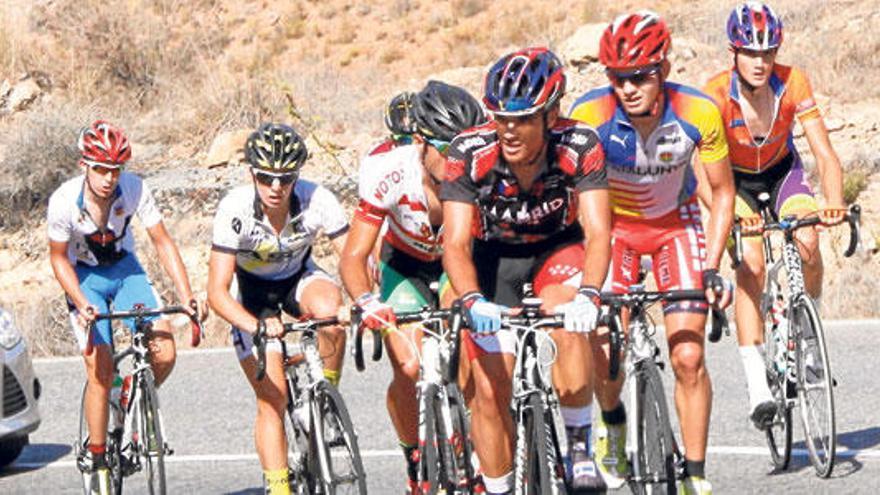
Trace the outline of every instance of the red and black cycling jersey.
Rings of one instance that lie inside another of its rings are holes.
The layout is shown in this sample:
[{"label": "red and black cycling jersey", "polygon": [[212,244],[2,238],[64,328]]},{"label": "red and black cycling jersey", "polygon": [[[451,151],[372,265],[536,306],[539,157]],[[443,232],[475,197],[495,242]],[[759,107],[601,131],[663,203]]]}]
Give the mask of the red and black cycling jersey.
[{"label": "red and black cycling jersey", "polygon": [[550,131],[546,164],[528,191],[521,190],[513,173],[503,159],[498,135],[492,122],[468,130],[458,135],[450,145],[446,169],[446,177],[441,189],[440,198],[444,201],[475,203],[474,236],[482,240],[492,240],[515,244],[539,242],[563,231],[577,221],[577,196],[579,192],[595,189],[608,189],[608,184],[604,166],[605,156],[597,133],[585,124],[561,117]]}]

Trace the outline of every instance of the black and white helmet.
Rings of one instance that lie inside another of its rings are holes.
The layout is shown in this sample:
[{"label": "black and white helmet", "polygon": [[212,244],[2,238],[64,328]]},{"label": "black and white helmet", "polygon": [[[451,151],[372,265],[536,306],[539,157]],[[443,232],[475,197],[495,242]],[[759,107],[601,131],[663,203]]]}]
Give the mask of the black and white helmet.
[{"label": "black and white helmet", "polygon": [[423,90],[414,96],[412,113],[416,132],[427,138],[450,141],[461,131],[485,122],[486,118],[483,109],[477,100],[462,88],[437,81],[429,81]]},{"label": "black and white helmet", "polygon": [[415,94],[407,91],[398,94],[391,99],[385,111],[384,121],[386,126],[391,133],[396,136],[401,136],[413,134],[415,130],[412,117],[412,107]]},{"label": "black and white helmet", "polygon": [[273,172],[294,172],[298,170],[308,157],[308,152],[303,138],[290,125],[273,123],[264,123],[248,137],[245,147],[245,159],[252,168]]}]

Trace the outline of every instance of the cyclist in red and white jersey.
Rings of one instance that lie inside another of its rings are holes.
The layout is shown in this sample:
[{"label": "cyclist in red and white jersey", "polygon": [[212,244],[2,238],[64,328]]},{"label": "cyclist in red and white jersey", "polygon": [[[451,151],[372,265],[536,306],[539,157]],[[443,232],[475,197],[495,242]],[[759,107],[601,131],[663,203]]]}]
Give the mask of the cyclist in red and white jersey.
[{"label": "cyclist in red and white jersey", "polygon": [[[637,280],[641,256],[652,256],[655,278],[659,291],[706,288],[707,300],[723,308],[730,302],[730,290],[717,272],[733,217],[733,184],[724,129],[718,109],[709,97],[694,89],[667,81],[671,66],[666,56],[671,42],[670,33],[656,12],[644,11],[618,17],[604,32],[600,42],[600,59],[612,84],[589,92],[576,101],[571,116],[596,127],[603,143],[614,211],[612,238],[611,282],[614,292],[625,292]],[[687,493],[711,493],[711,486],[705,478],[704,467],[712,393],[703,351],[706,303],[690,301],[663,306],[670,358],[676,377],[676,404],[684,443],[687,476],[681,488]],[[608,382],[608,368],[599,366],[596,392],[602,409],[597,436],[596,458],[610,486],[621,485],[626,474],[625,412],[619,396],[622,379],[615,383]],[[691,162],[695,153],[699,154],[707,173],[707,180],[712,192],[710,236],[706,243],[695,193],[697,183]]]},{"label": "cyclist in red and white jersey", "polygon": [[[447,306],[455,296],[442,276],[440,235],[442,212],[438,194],[445,167],[446,154],[451,140],[461,131],[485,121],[484,113],[478,102],[462,88],[431,80],[423,90],[412,97],[412,144],[399,146],[379,154],[371,154],[364,158],[360,170],[359,204],[352,222],[352,228],[340,261],[340,272],[347,291],[364,312],[365,324],[371,328],[386,331],[394,324],[394,311],[412,311],[443,302]],[[415,384],[419,374],[418,357],[412,352],[411,343],[420,344],[421,336],[416,328],[401,329],[408,335],[386,333],[384,337],[394,375],[387,392],[388,409],[407,462],[410,491],[417,492],[417,474],[418,414]],[[368,255],[385,225],[378,270],[379,295],[372,293],[368,266]],[[430,286],[439,282],[439,302]]]},{"label": "cyclist in red and white jersey", "polygon": [[[208,279],[208,295],[211,306],[221,317],[232,325],[231,332],[240,365],[256,395],[255,443],[269,495],[289,495],[288,460],[284,420],[288,398],[280,341],[271,339],[267,345],[265,379],[256,380],[257,362],[253,354],[253,336],[262,319],[269,339],[283,335],[282,312],[292,316],[311,315],[318,318],[336,316],[341,302],[341,292],[335,280],[312,260],[312,247],[320,234],[326,236],[337,252],[341,251],[348,228],[347,215],[338,200],[330,191],[315,183],[299,178],[300,170],[309,155],[304,140],[291,126],[267,122],[249,136],[245,146],[245,160],[250,166],[252,183],[234,188],[221,200],[215,215]],[[345,334],[342,327],[327,327],[318,334],[318,346],[323,360],[325,377],[335,386],[339,382],[345,347]]]},{"label": "cyclist in red and white jersey", "polygon": [[412,118],[412,110],[414,93],[410,92],[401,92],[393,97],[385,109],[384,118],[385,127],[389,130],[390,135],[380,143],[374,146],[367,154],[368,156],[380,154],[391,150],[399,146],[412,143],[412,135],[415,131]]},{"label": "cyclist in red and white jersey", "polygon": [[610,209],[602,146],[593,128],[559,116],[559,102],[565,90],[565,77],[561,61],[546,48],[528,48],[502,57],[490,69],[485,80],[484,101],[495,120],[459,134],[451,143],[443,187],[444,245],[443,263],[456,292],[462,295],[471,334],[465,341],[471,358],[475,392],[472,408],[472,431],[486,489],[490,493],[508,493],[512,488],[513,421],[509,413],[516,337],[508,330],[499,331],[504,306],[519,306],[523,284],[532,282],[548,313],[558,309],[566,314],[566,331],[552,332],[559,352],[553,370],[554,383],[558,389],[569,439],[572,483],[578,488],[601,488],[601,480],[588,453],[591,359],[586,335],[596,325],[598,289],[605,277],[609,258]]},{"label": "cyclist in red and white jersey", "polygon": [[[758,2],[750,2],[736,6],[729,16],[726,29],[733,58],[733,67],[718,74],[707,83],[705,90],[716,102],[721,110],[731,150],[731,160],[737,192],[735,214],[743,218],[756,218],[759,212],[757,197],[763,192],[770,194],[771,209],[779,217],[819,214],[828,225],[840,222],[846,211],[843,199],[843,175],[840,161],[833,148],[806,75],[799,68],[776,63],[776,56],[783,39],[783,23],[769,5]],[[737,291],[735,306],[739,349],[748,384],[751,421],[760,429],[766,428],[776,415],[776,403],[767,384],[764,360],[763,323],[760,308],[765,266],[760,237],[746,237],[743,246],[743,263],[737,271]],[[804,281],[807,292],[818,300],[822,289],[823,266],[816,228],[805,228],[795,233],[803,260]],[[806,176],[803,163],[794,143],[793,132],[795,121],[799,121],[815,160],[827,207],[820,209]],[[702,193],[704,201],[711,201],[711,192]]]},{"label": "cyclist in red and white jersey", "polygon": [[[117,311],[129,311],[138,303],[152,310],[160,307],[161,300],[136,256],[135,240],[129,223],[137,216],[155,247],[159,261],[172,280],[180,300],[194,308],[194,299],[185,267],[175,243],[166,229],[149,187],[140,177],[123,170],[132,155],[129,140],[120,128],[99,119],[82,131],[78,140],[83,174],[64,182],[50,197],[47,216],[50,262],[57,280],[66,293],[71,323],[81,349],[86,349],[88,339],[94,347],[92,353],[84,356],[88,380],[84,401],[85,416],[89,434],[84,461],[100,479],[91,486],[106,486],[108,471],[104,458],[108,417],[108,401],[114,373],[113,359],[110,349],[112,330],[108,320],[97,322],[90,334],[86,332],[96,314],[109,312],[109,303]],[[152,318],[151,361],[157,385],[165,380],[175,364],[176,351],[168,320]],[[134,322],[126,319],[126,325],[133,331]]]}]

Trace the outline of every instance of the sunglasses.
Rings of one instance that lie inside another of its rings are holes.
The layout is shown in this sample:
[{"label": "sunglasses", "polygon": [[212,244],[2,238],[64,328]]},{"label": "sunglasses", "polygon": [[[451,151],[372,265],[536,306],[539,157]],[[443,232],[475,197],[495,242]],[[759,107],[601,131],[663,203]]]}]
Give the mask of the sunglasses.
[{"label": "sunglasses", "polygon": [[435,148],[441,155],[446,155],[450,144],[449,142],[440,140],[427,138],[426,140],[428,144]]},{"label": "sunglasses", "polygon": [[272,186],[275,180],[277,179],[281,186],[287,186],[296,181],[298,177],[298,173],[273,173],[256,170],[254,172],[254,176],[257,182],[263,185]]},{"label": "sunglasses", "polygon": [[124,168],[120,165],[104,165],[97,163],[87,163],[90,170],[97,173],[101,175],[105,175],[109,173],[115,176],[121,173]]},{"label": "sunglasses", "polygon": [[657,64],[629,71],[620,71],[608,69],[606,73],[614,85],[622,85],[627,82],[630,82],[635,85],[639,85],[643,84],[660,72],[661,66]]}]

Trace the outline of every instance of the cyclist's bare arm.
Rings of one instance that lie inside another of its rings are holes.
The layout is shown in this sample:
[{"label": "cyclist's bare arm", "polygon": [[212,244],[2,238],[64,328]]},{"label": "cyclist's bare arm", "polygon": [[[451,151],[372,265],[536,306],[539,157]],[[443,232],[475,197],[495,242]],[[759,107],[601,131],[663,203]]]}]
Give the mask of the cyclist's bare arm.
[{"label": "cyclist's bare arm", "polygon": [[443,208],[444,228],[443,252],[442,263],[454,290],[460,295],[479,290],[478,280],[472,257],[472,228],[474,209],[474,204],[454,201],[443,201]]},{"label": "cyclist's bare arm", "polygon": [[159,260],[164,269],[173,282],[180,301],[186,306],[190,301],[194,300],[193,293],[190,285],[185,266],[175,243],[167,231],[162,221],[147,229],[149,235],[156,249]]},{"label": "cyclist's bare arm", "polygon": [[381,227],[361,220],[356,217],[352,220],[350,230],[347,235],[347,239],[341,252],[339,269],[343,284],[350,297],[354,299],[371,290],[372,284],[368,269],[368,260],[380,231]]},{"label": "cyclist's bare arm", "polygon": [[710,208],[712,200],[712,193],[711,188],[707,181],[706,172],[704,166],[697,153],[695,153],[692,161],[692,165],[697,183],[697,188],[696,193],[699,200],[706,209]]},{"label": "cyclist's bare arm", "polygon": [[230,295],[230,288],[235,271],[236,259],[235,254],[212,249],[209,261],[208,287],[208,299],[210,307],[222,318],[237,328],[253,333],[257,331],[258,320],[252,315],[237,301]]},{"label": "cyclist's bare arm", "polygon": [[709,208],[710,212],[710,220],[707,230],[708,241],[707,252],[707,268],[718,269],[725,249],[727,240],[733,224],[735,192],[735,187],[729,159],[726,157],[720,161],[704,164],[705,178],[711,192]]},{"label": "cyclist's bare arm", "polygon": [[589,285],[595,287],[602,287],[607,274],[611,256],[611,212],[609,191],[605,189],[595,189],[579,193],[579,219],[585,234],[585,261],[582,285]]},{"label": "cyclist's bare arm", "polygon": [[67,295],[73,302],[77,309],[82,313],[90,304],[80,287],[80,282],[76,273],[68,258],[68,242],[50,241],[49,240],[50,252],[50,261],[55,277]]},{"label": "cyclist's bare arm", "polygon": [[[817,169],[822,183],[822,191],[826,201],[826,205],[830,208],[844,208],[843,191],[843,175],[840,161],[830,142],[829,134],[821,118],[815,118],[801,123],[816,162]],[[841,212],[840,216],[841,220],[845,212]]]}]

